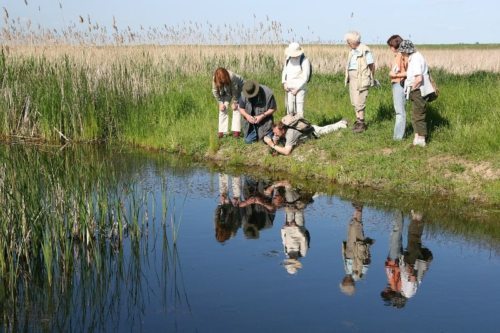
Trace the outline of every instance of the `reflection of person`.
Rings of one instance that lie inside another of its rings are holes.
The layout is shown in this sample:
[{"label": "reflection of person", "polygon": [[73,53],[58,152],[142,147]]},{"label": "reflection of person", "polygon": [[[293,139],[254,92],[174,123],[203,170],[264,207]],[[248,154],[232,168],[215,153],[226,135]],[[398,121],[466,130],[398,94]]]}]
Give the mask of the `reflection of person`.
[{"label": "reflection of person", "polygon": [[241,196],[241,181],[240,177],[232,177],[232,196],[229,200],[229,176],[225,174],[219,174],[219,203],[217,206],[215,213],[215,234],[216,240],[222,243],[235,236],[237,231],[241,224],[241,217],[239,205]]},{"label": "reflection of person", "polygon": [[271,89],[252,80],[249,80],[244,83],[242,90],[242,96],[239,101],[239,106],[241,115],[243,118],[243,130],[246,144],[256,142],[264,138],[264,136],[271,132],[273,120],[273,114],[276,110],[277,106],[273,93]]},{"label": "reflection of person", "polygon": [[423,233],[424,223],[422,220],[422,214],[411,211],[411,221],[408,230],[408,234],[407,247],[403,254],[402,258],[399,263],[401,274],[402,288],[401,293],[407,298],[413,297],[422,281],[424,274],[426,273],[433,258],[432,252],[428,249],[422,246],[421,238]]},{"label": "reflection of person", "polygon": [[218,103],[219,118],[218,129],[218,134],[219,138],[223,137],[228,131],[228,112],[230,106],[232,110],[232,117],[231,130],[234,137],[239,137],[241,130],[241,116],[238,110],[238,101],[240,97],[242,88],[245,80],[240,76],[224,68],[220,67],[215,71],[212,83],[212,91],[214,96]]},{"label": "reflection of person", "polygon": [[276,207],[270,198],[263,193],[267,185],[260,181],[255,181],[249,178],[245,178],[243,185],[243,200],[239,203],[242,227],[246,238],[253,239],[259,238],[260,234],[260,230],[272,227],[275,215]]},{"label": "reflection of person", "polygon": [[398,35],[393,35],[388,39],[387,43],[391,50],[395,55],[392,67],[389,73],[392,87],[393,102],[395,113],[395,122],[393,138],[395,140],[401,140],[404,136],[406,125],[406,115],[405,104],[406,102],[404,88],[404,82],[406,78],[406,74],[408,63],[401,53],[397,51],[403,39]]},{"label": "reflection of person", "polygon": [[361,43],[361,37],[359,33],[352,30],[345,35],[345,40],[350,48],[351,49],[347,61],[345,84],[349,84],[350,99],[355,111],[356,117],[356,121],[353,126],[353,132],[358,133],[365,131],[366,127],[365,122],[365,110],[368,93],[368,89],[375,84],[374,76],[375,70],[374,58],[372,52],[366,45]]},{"label": "reflection of person", "polygon": [[370,247],[374,242],[371,238],[365,237],[363,229],[362,218],[362,213],[363,205],[353,202],[354,212],[348,227],[347,240],[343,242],[342,253],[344,262],[345,276],[340,284],[340,288],[343,293],[349,296],[353,295],[355,291],[355,285],[356,281],[363,279],[367,272],[371,260]]},{"label": "reflection of person", "polygon": [[310,72],[310,63],[307,57],[305,57],[304,52],[298,43],[292,42],[285,50],[286,59],[282,74],[282,83],[286,93],[287,113],[288,114],[303,116],[304,114],[304,103],[306,92],[306,88]]},{"label": "reflection of person", "polygon": [[289,274],[295,274],[303,266],[298,259],[305,257],[309,248],[310,238],[309,232],[305,226],[304,212],[306,205],[313,200],[308,195],[304,194],[300,195],[298,191],[294,189],[288,181],[275,182],[275,183],[266,190],[267,194],[273,196],[273,203],[279,207],[283,207],[285,214],[285,222],[281,229],[281,235],[284,251],[287,257],[284,261],[284,266]]},{"label": "reflection of person", "polygon": [[411,221],[408,227],[407,249],[403,252],[402,242],[403,222],[402,213],[398,213],[394,221],[393,228],[391,233],[389,254],[385,262],[385,266],[388,282],[386,288],[381,292],[381,296],[387,305],[391,305],[398,308],[404,307],[408,299],[414,296],[418,288],[422,281],[424,275],[427,271],[432,260],[432,252],[426,248],[422,247],[421,237],[423,233],[424,225],[421,214],[412,211]]},{"label": "reflection of person", "polygon": [[413,146],[418,146],[425,147],[426,145],[427,128],[426,115],[426,106],[427,100],[423,97],[435,91],[430,81],[428,66],[422,54],[416,50],[412,42],[408,40],[403,40],[398,48],[398,52],[402,53],[403,57],[408,63],[407,76],[404,87],[408,99],[412,100],[412,123],[414,134]]},{"label": "reflection of person", "polygon": [[[268,145],[275,151],[280,154],[286,155],[290,155],[295,146],[304,141],[312,137],[319,137],[347,127],[347,120],[340,120],[338,122],[321,127],[316,125],[312,125],[314,131],[306,133],[294,128],[286,126],[283,121],[281,121],[273,125],[272,129],[273,135],[264,136],[264,142]],[[285,143],[284,147],[278,145],[279,141],[284,139]]]},{"label": "reflection of person", "polygon": [[403,216],[401,212],[398,212],[395,216],[390,238],[389,251],[385,264],[385,269],[388,283],[385,289],[381,292],[381,296],[387,305],[391,305],[401,309],[406,303],[407,298],[402,295],[401,290],[402,286],[400,269],[399,265],[399,261],[402,254],[402,243],[403,221]]}]

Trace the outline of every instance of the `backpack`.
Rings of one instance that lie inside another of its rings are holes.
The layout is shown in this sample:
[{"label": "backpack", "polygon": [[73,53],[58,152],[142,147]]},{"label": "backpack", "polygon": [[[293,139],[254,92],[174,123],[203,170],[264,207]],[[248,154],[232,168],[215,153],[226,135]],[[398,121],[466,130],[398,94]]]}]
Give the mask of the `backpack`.
[{"label": "backpack", "polygon": [[424,98],[427,102],[431,102],[437,99],[439,95],[439,89],[436,84],[431,75],[430,71],[429,69],[428,73],[430,84],[431,84],[434,91],[424,96]]},{"label": "backpack", "polygon": [[[309,83],[311,79],[313,71],[312,65],[309,59],[308,58],[309,62],[309,75],[306,82]],[[305,58],[306,58],[304,54],[303,53],[300,57],[300,61],[299,61],[301,69],[302,71],[302,64]],[[285,66],[286,68],[286,64],[287,66],[290,59],[291,58],[287,58],[286,61]]]},{"label": "backpack", "polygon": [[287,128],[291,128],[296,130],[300,132],[305,135],[310,136],[317,138],[316,134],[315,133],[314,128],[310,122],[299,116],[287,115],[281,119],[281,121],[284,125]]}]

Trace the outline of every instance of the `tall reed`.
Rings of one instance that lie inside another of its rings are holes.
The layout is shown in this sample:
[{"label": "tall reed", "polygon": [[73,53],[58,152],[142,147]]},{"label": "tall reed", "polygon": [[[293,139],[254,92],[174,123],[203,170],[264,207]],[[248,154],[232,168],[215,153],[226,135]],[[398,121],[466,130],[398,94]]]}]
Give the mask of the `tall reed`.
[{"label": "tall reed", "polygon": [[[101,149],[83,149],[47,147],[41,150],[37,147],[1,146],[0,152],[0,265],[0,328],[16,331],[33,321],[38,322],[43,318],[50,318],[50,322],[71,331],[65,319],[75,306],[70,303],[86,300],[75,308],[87,309],[89,302],[97,309],[107,312],[105,305],[124,297],[115,291],[114,298],[111,286],[116,283],[138,289],[138,294],[144,294],[141,278],[140,262],[151,250],[142,250],[150,246],[147,241],[150,229],[151,209],[155,210],[157,196],[151,191],[162,191],[161,195],[167,197],[170,189],[165,183],[160,189],[153,189],[131,176],[134,167],[127,168],[127,164],[119,163],[120,168],[116,168],[105,159],[109,152],[103,153]],[[97,326],[106,328],[106,321],[99,322],[102,318],[89,313],[75,315],[82,321],[79,327]],[[123,260],[133,263],[134,267],[119,268],[109,263],[123,256],[124,246],[136,253],[135,258]],[[178,236],[179,221],[175,221],[177,231],[166,234],[166,256],[174,256],[173,248]],[[156,223],[165,225],[175,218],[167,214],[170,201],[163,202],[164,218],[159,213]],[[176,283],[169,274],[162,283],[161,288],[176,287]],[[122,274],[135,275],[133,281]],[[123,280],[114,282],[110,278]]]}]

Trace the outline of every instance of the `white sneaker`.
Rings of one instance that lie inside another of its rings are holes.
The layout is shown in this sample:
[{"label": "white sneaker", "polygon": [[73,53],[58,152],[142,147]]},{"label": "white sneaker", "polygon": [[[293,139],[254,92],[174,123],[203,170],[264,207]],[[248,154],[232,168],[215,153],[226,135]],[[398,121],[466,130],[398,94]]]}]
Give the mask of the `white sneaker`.
[{"label": "white sneaker", "polygon": [[418,138],[414,138],[413,142],[413,146],[419,146],[424,147],[426,146],[425,137],[416,137]]}]

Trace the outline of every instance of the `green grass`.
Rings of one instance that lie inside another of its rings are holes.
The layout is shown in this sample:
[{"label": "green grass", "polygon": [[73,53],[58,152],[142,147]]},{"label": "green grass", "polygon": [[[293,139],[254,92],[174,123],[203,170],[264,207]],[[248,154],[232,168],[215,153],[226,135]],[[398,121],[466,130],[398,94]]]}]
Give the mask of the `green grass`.
[{"label": "green grass", "polygon": [[[189,75],[174,71],[163,71],[152,64],[146,54],[143,59],[123,60],[100,76],[66,56],[50,60],[40,57],[13,58],[1,52],[0,57],[1,92],[0,97],[0,135],[9,140],[21,137],[35,137],[47,142],[59,142],[63,137],[76,142],[106,142],[111,144],[128,145],[184,154],[199,160],[213,159],[229,165],[251,164],[274,170],[293,171],[300,177],[324,179],[338,183],[372,187],[389,191],[397,190],[402,193],[441,194],[454,197],[464,202],[471,200],[482,202],[491,207],[497,203],[498,175],[500,167],[500,109],[500,74],[484,72],[462,75],[451,74],[437,70],[432,73],[441,91],[439,99],[428,106],[429,144],[425,149],[410,149],[412,131],[410,122],[411,112],[408,104],[407,139],[401,142],[392,142],[393,118],[392,96],[386,68],[378,69],[377,76],[382,82],[382,88],[371,90],[367,102],[366,117],[369,127],[365,133],[356,136],[348,129],[299,146],[290,157],[264,158],[268,151],[261,145],[247,146],[228,138],[220,141],[215,138],[217,125],[217,109],[211,90],[211,74],[214,67],[225,64],[212,59],[197,74]],[[315,72],[306,97],[305,116],[314,123],[322,125],[346,118],[352,124],[354,115],[342,74],[320,74]],[[273,89],[278,105],[277,119],[284,114],[284,95],[280,82],[280,63],[267,54],[234,65],[249,68],[252,61],[258,61],[255,72],[240,72],[246,79],[255,79]],[[232,63],[234,59],[228,57],[225,61]]]}]

